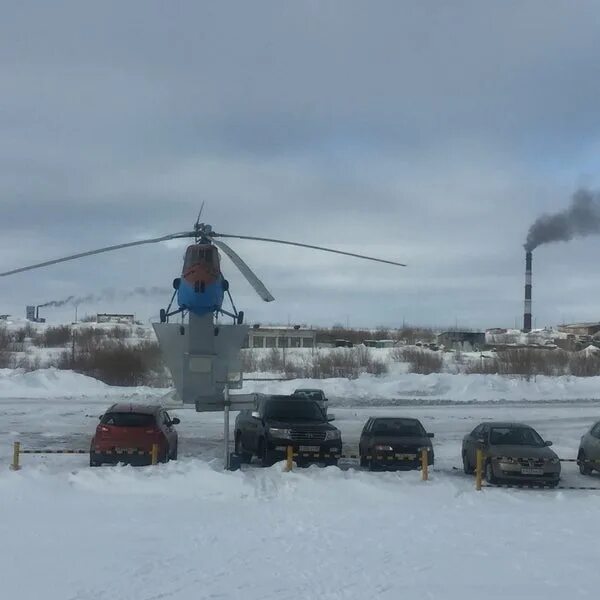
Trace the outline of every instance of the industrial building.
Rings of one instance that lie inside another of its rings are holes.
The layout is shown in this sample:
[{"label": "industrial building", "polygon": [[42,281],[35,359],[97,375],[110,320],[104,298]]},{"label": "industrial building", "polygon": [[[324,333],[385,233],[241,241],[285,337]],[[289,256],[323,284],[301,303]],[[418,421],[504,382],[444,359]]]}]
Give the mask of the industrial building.
[{"label": "industrial building", "polygon": [[387,339],[373,340],[370,339],[363,342],[366,347],[377,348],[392,348],[396,346],[397,342],[391,339]]},{"label": "industrial building", "polygon": [[98,313],[96,316],[96,322],[99,323],[129,324],[135,324],[135,314],[105,313]]},{"label": "industrial building", "polygon": [[446,349],[451,349],[465,351],[478,351],[483,349],[486,343],[485,332],[475,331],[470,331],[452,330],[440,333],[437,337],[437,344],[444,347]]},{"label": "industrial building", "polygon": [[586,322],[588,323],[583,323],[565,324],[558,326],[558,330],[563,333],[570,334],[578,336],[594,336],[600,332],[600,322]]},{"label": "industrial building", "polygon": [[304,328],[298,325],[292,326],[275,326],[261,327],[255,324],[250,330],[244,345],[245,348],[314,348],[316,345],[316,330]]}]

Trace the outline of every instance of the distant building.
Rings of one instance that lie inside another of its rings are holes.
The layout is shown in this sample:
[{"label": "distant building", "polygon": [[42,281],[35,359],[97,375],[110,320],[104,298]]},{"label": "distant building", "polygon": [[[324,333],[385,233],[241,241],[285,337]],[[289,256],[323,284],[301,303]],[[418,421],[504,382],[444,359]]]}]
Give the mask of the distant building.
[{"label": "distant building", "polygon": [[36,306],[28,305],[26,308],[26,319],[33,322],[43,323],[47,322],[45,318],[39,318],[39,310],[40,306]]},{"label": "distant building", "polygon": [[594,336],[600,332],[600,322],[591,322],[589,323],[579,323],[560,325],[558,328],[559,331],[563,333],[570,334],[578,336]]},{"label": "distant building", "polygon": [[317,331],[299,326],[278,326],[262,327],[254,325],[250,330],[244,344],[244,348],[314,348],[316,345],[316,332]]},{"label": "distant building", "polygon": [[104,313],[98,313],[96,317],[96,322],[99,323],[129,324],[134,324],[135,320],[135,314]]},{"label": "distant building", "polygon": [[376,348],[393,348],[397,343],[393,340],[386,339],[374,340],[364,340],[363,344],[367,347]]},{"label": "distant building", "polygon": [[0,314],[0,320],[2,320],[7,321],[10,316],[10,314]]},{"label": "distant building", "polygon": [[486,343],[485,336],[485,332],[452,330],[440,333],[437,337],[437,343],[447,349],[450,349],[466,351],[478,351],[483,349]]}]

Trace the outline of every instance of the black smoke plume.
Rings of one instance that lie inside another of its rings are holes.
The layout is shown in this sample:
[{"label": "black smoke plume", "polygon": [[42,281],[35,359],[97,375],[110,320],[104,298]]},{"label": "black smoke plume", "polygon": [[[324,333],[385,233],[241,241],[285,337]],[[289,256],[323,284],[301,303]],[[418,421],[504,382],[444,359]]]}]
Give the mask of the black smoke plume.
[{"label": "black smoke plume", "polygon": [[107,289],[97,293],[90,294],[83,296],[76,296],[72,295],[66,298],[59,300],[53,300],[40,305],[38,307],[61,307],[66,305],[73,306],[78,306],[83,304],[87,304],[103,302],[124,301],[136,296],[156,296],[160,295],[169,296],[173,293],[172,289],[155,286],[151,287],[137,287],[130,290],[121,290]]},{"label": "black smoke plume", "polygon": [[527,240],[524,246],[527,251],[531,251],[543,244],[562,241],[569,241],[576,237],[582,237],[600,234],[600,193],[582,189],[576,192],[569,207],[555,214],[543,215],[534,222],[528,233]]}]

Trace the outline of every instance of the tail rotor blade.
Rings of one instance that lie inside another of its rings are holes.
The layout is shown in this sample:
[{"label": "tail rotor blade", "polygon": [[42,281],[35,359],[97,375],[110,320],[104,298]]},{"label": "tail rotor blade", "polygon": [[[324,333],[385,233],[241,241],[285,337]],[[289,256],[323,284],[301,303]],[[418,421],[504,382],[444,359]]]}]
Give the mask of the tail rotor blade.
[{"label": "tail rotor blade", "polygon": [[223,242],[212,239],[213,243],[226,254],[247,280],[262,299],[266,302],[270,302],[274,300],[274,298],[262,282],[253,272],[247,264],[243,261],[241,257],[231,249],[228,245]]},{"label": "tail rotor blade", "polygon": [[211,237],[217,237],[241,239],[275,243],[286,245],[306,248],[333,253],[372,261],[382,263],[398,266],[406,267],[406,264],[384,259],[376,258],[364,255],[337,250],[330,248],[277,239],[249,236],[224,234],[218,233],[212,233]]},{"label": "tail rotor blade", "polygon": [[85,257],[130,247],[147,244],[156,243],[173,239],[194,237],[196,232],[181,232],[156,238],[152,238],[105,247],[72,255],[35,264],[11,270],[6,272],[0,273],[0,277],[7,276],[60,263]]}]

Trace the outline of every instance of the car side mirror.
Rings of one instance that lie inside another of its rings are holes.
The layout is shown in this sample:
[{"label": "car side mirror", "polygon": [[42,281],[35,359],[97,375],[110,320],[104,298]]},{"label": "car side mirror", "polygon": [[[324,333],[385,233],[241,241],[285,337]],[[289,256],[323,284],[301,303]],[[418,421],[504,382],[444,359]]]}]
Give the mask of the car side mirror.
[{"label": "car side mirror", "polygon": [[176,417],[171,420],[171,424],[176,425],[180,424],[180,422],[181,422],[179,418]]},{"label": "car side mirror", "polygon": [[328,414],[327,417],[327,421],[330,422],[335,420],[335,415],[333,414]]},{"label": "car side mirror", "polygon": [[545,446],[552,446],[553,444],[553,442],[551,441],[545,441]]},{"label": "car side mirror", "polygon": [[255,419],[260,419],[261,417],[260,412],[258,411],[252,411],[251,413],[251,417]]},{"label": "car side mirror", "polygon": [[97,418],[100,420],[102,420],[103,416],[104,415],[101,415]]},{"label": "car side mirror", "polygon": [[426,434],[428,438],[434,438],[435,436],[435,434],[433,433],[428,433]]},{"label": "car side mirror", "polygon": [[477,438],[476,441],[478,444],[484,445],[485,443],[485,439],[483,438]]}]

